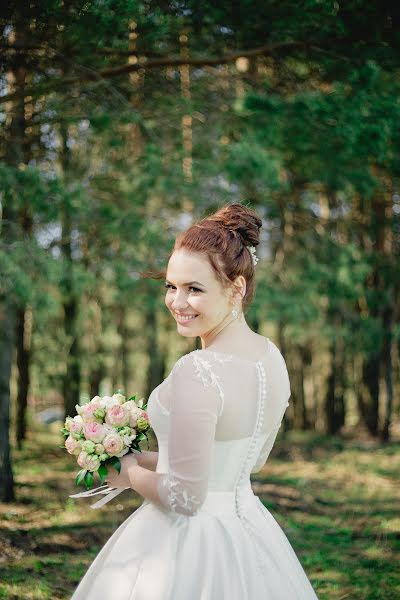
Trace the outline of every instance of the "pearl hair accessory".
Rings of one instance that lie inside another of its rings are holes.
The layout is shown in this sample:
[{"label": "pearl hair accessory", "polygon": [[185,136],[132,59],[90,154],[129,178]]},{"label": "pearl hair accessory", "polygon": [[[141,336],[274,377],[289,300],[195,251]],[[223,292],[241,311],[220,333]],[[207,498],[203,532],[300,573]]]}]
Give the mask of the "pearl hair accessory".
[{"label": "pearl hair accessory", "polygon": [[254,267],[256,266],[259,259],[255,254],[256,250],[254,246],[248,246],[248,250],[249,250],[251,255]]}]

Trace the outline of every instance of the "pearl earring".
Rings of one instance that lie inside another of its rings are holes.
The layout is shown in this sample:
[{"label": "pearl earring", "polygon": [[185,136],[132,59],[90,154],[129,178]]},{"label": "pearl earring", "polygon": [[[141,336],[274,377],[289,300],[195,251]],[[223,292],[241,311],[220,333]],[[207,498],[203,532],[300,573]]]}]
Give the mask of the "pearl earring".
[{"label": "pearl earring", "polygon": [[233,318],[235,319],[237,318],[239,313],[238,312],[236,309],[232,309],[231,313],[232,313]]}]

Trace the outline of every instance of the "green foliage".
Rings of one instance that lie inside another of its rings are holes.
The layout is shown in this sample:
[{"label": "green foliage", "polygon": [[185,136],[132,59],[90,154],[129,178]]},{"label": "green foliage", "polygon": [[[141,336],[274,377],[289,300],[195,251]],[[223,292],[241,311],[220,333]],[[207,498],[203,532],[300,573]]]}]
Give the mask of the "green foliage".
[{"label": "green foliage", "polygon": [[75,479],[75,483],[76,485],[80,485],[82,482],[86,481],[87,470],[83,469],[79,471]]},{"label": "green foliage", "polygon": [[100,480],[100,484],[103,485],[105,481],[108,474],[108,470],[106,465],[105,464],[101,464],[97,472],[99,476]]},{"label": "green foliage", "polygon": [[85,485],[87,490],[89,490],[91,488],[94,478],[93,473],[89,471],[88,470],[85,474],[84,479]]}]

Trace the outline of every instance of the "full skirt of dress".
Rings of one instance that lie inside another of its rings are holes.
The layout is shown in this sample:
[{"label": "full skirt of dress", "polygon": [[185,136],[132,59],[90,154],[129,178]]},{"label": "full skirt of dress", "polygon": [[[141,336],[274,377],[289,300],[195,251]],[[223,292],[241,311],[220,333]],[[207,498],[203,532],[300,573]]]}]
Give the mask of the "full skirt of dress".
[{"label": "full skirt of dress", "polygon": [[188,516],[168,511],[146,500],[137,510],[124,521],[109,539],[92,563],[73,595],[72,600],[313,600],[317,597],[288,539],[277,522],[248,485],[241,491],[239,504],[235,492],[209,492],[203,505],[196,515]]}]

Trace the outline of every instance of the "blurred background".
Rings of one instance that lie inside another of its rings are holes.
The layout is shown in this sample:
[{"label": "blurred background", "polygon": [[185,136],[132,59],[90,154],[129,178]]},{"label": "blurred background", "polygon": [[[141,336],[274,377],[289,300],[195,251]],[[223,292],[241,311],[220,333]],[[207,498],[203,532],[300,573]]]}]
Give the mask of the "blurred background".
[{"label": "blurred background", "polygon": [[254,488],[285,529],[321,599],[387,599],[400,597],[400,581],[396,566],[400,553],[399,476],[400,406],[399,393],[400,289],[400,8],[390,1],[275,0],[226,2],[115,0],[32,0],[1,3],[0,20],[0,598],[68,598],[87,565],[116,526],[142,501],[134,495],[101,511],[83,511],[84,501],[70,501],[67,494],[74,492],[74,459],[61,450],[61,419],[93,396],[120,390],[147,398],[181,355],[194,349],[199,341],[182,338],[164,304],[164,282],[145,278],[140,273],[163,269],[177,233],[226,202],[241,201],[258,211],[263,220],[255,300],[247,315],[250,326],[279,345],[287,363],[293,396],[268,466],[254,476]]}]

